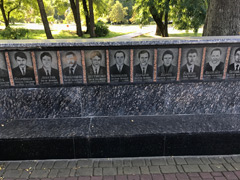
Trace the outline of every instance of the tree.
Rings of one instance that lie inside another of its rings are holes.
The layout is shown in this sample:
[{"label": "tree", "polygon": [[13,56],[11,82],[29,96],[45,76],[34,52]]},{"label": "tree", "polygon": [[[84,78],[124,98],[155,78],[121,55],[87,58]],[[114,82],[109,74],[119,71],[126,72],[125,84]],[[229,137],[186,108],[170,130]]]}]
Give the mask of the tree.
[{"label": "tree", "polygon": [[124,19],[127,14],[127,10],[126,6],[124,9],[123,6],[119,1],[116,1],[116,2],[113,6],[109,16],[110,20],[115,23],[119,23],[124,22]]},{"label": "tree", "polygon": [[9,26],[10,22],[10,16],[11,12],[12,12],[20,7],[22,1],[20,0],[12,1],[8,1],[0,0],[0,7],[4,21],[6,29]]},{"label": "tree", "polygon": [[198,30],[204,23],[206,15],[207,7],[207,1],[205,0],[180,0],[182,1],[177,1],[175,2],[173,7],[172,8],[171,16],[174,25],[177,29],[184,30],[194,29],[194,33],[197,34]]},{"label": "tree", "polygon": [[93,0],[89,0],[89,2],[88,0],[89,4],[90,18],[90,36],[91,38],[96,37],[95,32],[94,19],[93,4]]},{"label": "tree", "polygon": [[239,0],[227,0],[229,1],[223,0],[210,0],[205,23],[204,28],[203,36],[213,36],[234,35],[239,35],[240,29],[240,25],[239,27],[240,21],[240,12],[239,14],[240,5]]},{"label": "tree", "polygon": [[77,31],[77,35],[80,37],[83,36],[81,24],[80,12],[79,7],[79,0],[76,0],[76,3],[74,0],[70,0],[71,8],[73,13],[76,26]]},{"label": "tree", "polygon": [[136,18],[139,19],[141,24],[143,24],[149,21],[151,15],[152,17],[156,23],[157,27],[156,35],[160,35],[164,37],[168,37],[168,19],[170,7],[170,0],[136,0],[136,3],[134,7],[134,10]]},{"label": "tree", "polygon": [[48,39],[53,39],[53,38],[49,25],[47,18],[47,17],[44,5],[43,0],[37,0],[41,16],[45,31],[47,38]]}]

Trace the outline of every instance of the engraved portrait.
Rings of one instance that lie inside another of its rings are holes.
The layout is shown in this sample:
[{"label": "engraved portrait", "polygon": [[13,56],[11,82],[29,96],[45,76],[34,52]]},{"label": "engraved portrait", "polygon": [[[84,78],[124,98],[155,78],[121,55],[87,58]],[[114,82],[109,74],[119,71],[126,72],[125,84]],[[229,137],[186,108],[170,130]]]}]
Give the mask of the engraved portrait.
[{"label": "engraved portrait", "polygon": [[233,47],[231,51],[231,55],[230,57],[228,69],[227,74],[227,78],[235,79],[236,78],[240,78],[240,47]]},{"label": "engraved portrait", "polygon": [[107,77],[106,60],[104,50],[94,50],[90,51],[85,51],[86,59],[85,58],[86,64],[87,82],[90,83],[102,83],[107,82]]},{"label": "engraved portrait", "polygon": [[9,86],[10,84],[9,80],[9,76],[7,68],[5,59],[4,54],[3,52],[0,52],[0,86]]},{"label": "engraved portrait", "polygon": [[137,82],[137,81],[144,82],[151,82],[153,79],[153,69],[154,51],[152,50],[146,50],[141,49],[137,50],[134,50],[134,81]]},{"label": "engraved portrait", "polygon": [[129,82],[130,80],[130,54],[129,50],[110,50],[109,54],[110,58],[110,72],[111,82]]},{"label": "engraved portrait", "polygon": [[12,67],[12,71],[14,82],[16,86],[29,85],[35,85],[35,76],[32,62],[31,55],[29,51],[11,51],[13,52],[9,52],[9,55]]},{"label": "engraved portrait", "polygon": [[157,80],[160,81],[172,81],[176,80],[177,74],[178,55],[178,50],[177,48],[173,48],[171,49],[158,49],[157,58],[158,65],[157,70]]},{"label": "engraved portrait", "polygon": [[57,59],[56,52],[54,51],[37,51],[35,52],[38,66],[38,69],[39,83],[43,85],[50,84],[59,84],[60,79],[59,78],[58,64]]}]

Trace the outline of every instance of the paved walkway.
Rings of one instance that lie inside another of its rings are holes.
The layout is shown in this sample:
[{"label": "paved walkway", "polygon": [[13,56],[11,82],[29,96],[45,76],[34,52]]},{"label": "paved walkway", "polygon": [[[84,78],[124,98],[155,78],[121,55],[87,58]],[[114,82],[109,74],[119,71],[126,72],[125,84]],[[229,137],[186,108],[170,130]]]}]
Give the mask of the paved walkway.
[{"label": "paved walkway", "polygon": [[63,160],[46,160],[24,161],[0,161],[0,180],[20,179],[30,179],[34,180],[40,179],[45,180],[49,179],[60,180],[236,180],[240,179],[240,155],[233,155],[231,156],[210,156],[176,157],[159,157],[137,158],[126,158],[104,159],[85,159]]}]

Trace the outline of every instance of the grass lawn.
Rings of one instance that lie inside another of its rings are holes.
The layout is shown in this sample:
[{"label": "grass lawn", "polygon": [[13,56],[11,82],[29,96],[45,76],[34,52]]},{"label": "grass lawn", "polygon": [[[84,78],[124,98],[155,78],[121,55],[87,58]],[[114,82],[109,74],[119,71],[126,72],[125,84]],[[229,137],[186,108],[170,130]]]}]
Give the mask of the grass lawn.
[{"label": "grass lawn", "polygon": [[[186,33],[179,33],[173,34],[169,33],[169,37],[202,37],[202,33],[198,33],[196,36],[194,33],[188,33],[184,32]],[[154,36],[156,35],[153,36],[152,34],[148,33],[146,34],[145,34],[135,37],[136,38],[151,38],[155,37],[156,39],[156,37],[161,38],[161,36]]]}]

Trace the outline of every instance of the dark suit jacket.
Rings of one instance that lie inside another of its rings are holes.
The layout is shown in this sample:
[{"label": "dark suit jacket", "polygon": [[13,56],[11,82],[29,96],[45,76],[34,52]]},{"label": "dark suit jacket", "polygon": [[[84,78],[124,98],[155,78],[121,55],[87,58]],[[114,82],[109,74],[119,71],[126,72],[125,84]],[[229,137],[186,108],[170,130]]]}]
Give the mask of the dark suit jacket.
[{"label": "dark suit jacket", "polygon": [[[193,72],[199,77],[200,76],[200,72],[201,70],[199,66],[195,65],[194,66],[194,71]],[[187,64],[185,64],[181,69],[181,71],[180,76],[183,77],[184,72],[188,72]]]},{"label": "dark suit jacket", "polygon": [[[81,66],[77,64],[77,66],[76,67],[73,75],[71,73],[71,77],[72,76],[83,75],[82,67]],[[67,67],[63,69],[63,74],[67,76],[69,76],[70,75],[69,72],[69,67]]]},{"label": "dark suit jacket", "polygon": [[[106,68],[102,66],[100,66],[98,75],[106,75]],[[86,72],[87,70],[87,74],[90,75],[94,75],[94,72],[92,66],[93,65],[89,66],[88,65]]]},{"label": "dark suit jacket", "polygon": [[[59,71],[53,68],[51,68],[51,76],[53,76],[58,80],[56,81],[60,82],[59,75]],[[43,67],[39,69],[38,72],[39,77],[39,81],[40,83],[43,76],[47,76],[45,70],[43,68]]]},{"label": "dark suit jacket", "polygon": [[[134,72],[135,76],[137,74],[142,74],[142,70],[140,64],[139,64],[135,66],[134,67]],[[147,66],[146,74],[149,74],[149,76],[153,77],[153,67],[150,65]]]},{"label": "dark suit jacket", "polygon": [[12,69],[13,77],[23,78],[26,77],[30,77],[34,79],[32,80],[35,80],[34,71],[32,67],[26,66],[26,74],[24,75],[22,75],[21,71],[18,65],[16,68]]},{"label": "dark suit jacket", "polygon": [[162,66],[158,67],[158,71],[156,72],[158,72],[157,76],[160,77],[162,75],[170,73],[173,75],[171,76],[176,76],[177,72],[177,67],[173,65],[170,65],[169,70],[168,68],[168,72],[167,73],[163,64]]},{"label": "dark suit jacket", "polygon": [[[223,71],[224,69],[224,63],[223,62],[219,62],[221,63],[216,67],[215,71]],[[205,68],[204,72],[208,72],[206,71],[211,72],[212,72],[212,68],[209,64],[208,62],[205,67]]]},{"label": "dark suit jacket", "polygon": [[230,64],[228,68],[228,72],[231,71],[235,71],[234,63],[233,63],[231,64]]},{"label": "dark suit jacket", "polygon": [[127,74],[128,78],[130,75],[130,70],[129,66],[128,66],[124,64],[122,68],[122,70],[123,71],[119,72],[116,64],[112,66],[111,65],[110,72],[112,74]]}]

